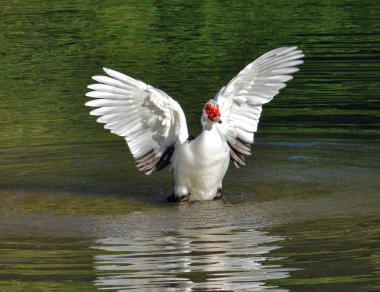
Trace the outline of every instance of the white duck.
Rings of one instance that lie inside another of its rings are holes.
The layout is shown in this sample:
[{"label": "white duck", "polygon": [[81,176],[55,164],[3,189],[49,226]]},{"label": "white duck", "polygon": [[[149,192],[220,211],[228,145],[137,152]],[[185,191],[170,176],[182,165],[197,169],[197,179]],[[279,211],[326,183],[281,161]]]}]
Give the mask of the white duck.
[{"label": "white duck", "polygon": [[185,116],[179,104],[164,92],[140,81],[113,70],[104,68],[105,73],[109,76],[94,76],[93,79],[99,83],[87,86],[92,90],[85,95],[94,99],[87,102],[86,106],[97,107],[89,113],[99,117],[97,121],[105,124],[105,128],[118,135],[124,137],[133,156],[138,169],[148,175],[160,170],[171,163],[174,170],[175,186],[170,200],[181,201],[208,200],[221,198],[222,181],[231,159],[237,167],[245,164],[245,155],[251,155],[251,144],[253,143],[263,105],[273,99],[291,78],[291,74],[298,71],[297,65],[302,64],[304,55],[295,47],[283,47],[268,52],[248,65],[210,100],[206,103],[201,117],[202,133],[194,139],[189,137]]}]

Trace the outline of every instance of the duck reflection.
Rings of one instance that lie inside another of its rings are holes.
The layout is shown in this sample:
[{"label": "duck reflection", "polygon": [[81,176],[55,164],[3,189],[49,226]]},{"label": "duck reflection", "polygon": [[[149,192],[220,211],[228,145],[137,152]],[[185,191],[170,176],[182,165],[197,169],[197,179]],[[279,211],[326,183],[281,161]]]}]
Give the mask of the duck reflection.
[{"label": "duck reflection", "polygon": [[99,289],[126,290],[136,289],[140,291],[191,291],[195,290],[228,291],[242,290],[257,291],[268,289],[279,291],[288,291],[265,285],[266,280],[284,278],[289,276],[289,271],[274,265],[265,265],[264,261],[268,259],[268,252],[279,247],[274,242],[279,242],[281,238],[270,236],[264,232],[247,227],[237,226],[211,226],[181,229],[174,231],[148,232],[143,235],[140,231],[138,235],[123,238],[113,237],[98,240],[93,248],[104,251],[104,254],[95,257],[95,267],[98,273],[95,283]]}]

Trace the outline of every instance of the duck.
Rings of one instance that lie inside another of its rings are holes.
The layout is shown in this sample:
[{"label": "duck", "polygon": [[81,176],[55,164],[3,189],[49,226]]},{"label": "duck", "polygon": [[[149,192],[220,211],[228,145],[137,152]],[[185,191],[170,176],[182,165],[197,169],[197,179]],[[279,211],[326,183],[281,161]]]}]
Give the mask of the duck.
[{"label": "duck", "polygon": [[196,137],[189,135],[186,118],[180,104],[163,91],[132,77],[111,69],[103,68],[106,75],[98,75],[91,78],[98,83],[88,85],[87,97],[92,98],[84,104],[92,109],[90,115],[98,117],[96,121],[103,124],[105,129],[125,139],[138,170],[148,176],[169,166],[174,176],[174,185],[172,194],[168,197],[168,201],[182,202],[222,199],[222,182],[231,162],[238,168],[246,164],[246,157],[252,154],[251,149],[262,111],[262,106],[273,99],[299,69],[297,66],[303,63],[304,53],[295,46],[286,46],[269,51],[246,66],[225,86],[220,89],[213,98],[207,101],[202,110],[201,118],[202,132]]}]

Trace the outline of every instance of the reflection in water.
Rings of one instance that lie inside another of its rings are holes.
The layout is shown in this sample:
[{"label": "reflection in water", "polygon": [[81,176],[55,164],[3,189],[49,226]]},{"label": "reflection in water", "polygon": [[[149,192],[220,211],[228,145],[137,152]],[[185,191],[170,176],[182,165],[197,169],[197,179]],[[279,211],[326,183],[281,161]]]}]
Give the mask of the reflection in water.
[{"label": "reflection in water", "polygon": [[[178,1],[114,1],[37,1],[1,1],[0,81],[0,291],[93,291],[93,281],[101,289],[173,290],[198,289],[253,290],[271,279],[287,277],[287,271],[271,263],[299,269],[290,278],[270,282],[293,291],[380,291],[380,217],[379,142],[380,34],[380,1],[363,0],[359,1]],[[200,128],[199,120],[201,107],[246,64],[269,49],[292,44],[298,44],[306,53],[305,63],[296,78],[263,112],[257,141],[274,143],[255,144],[252,156],[244,170],[230,170],[224,184],[226,194],[224,203],[211,202],[177,208],[158,204],[172,187],[169,173],[159,173],[148,178],[136,171],[131,156],[123,142],[94,124],[94,118],[88,115],[84,95],[91,75],[100,73],[102,65],[113,68],[157,86],[177,99],[186,113],[190,131],[196,135]],[[280,239],[257,231],[269,226],[269,231],[287,238],[281,242],[282,249],[268,253]],[[374,220],[365,219],[366,214],[377,214]],[[89,238],[104,238],[94,245]],[[97,249],[88,249],[89,243]]]},{"label": "reflection in water", "polygon": [[109,238],[99,240],[93,248],[106,251],[107,253],[95,256],[95,265],[98,272],[98,277],[95,283],[101,289],[115,289],[120,290],[137,289],[152,290],[163,289],[167,290],[190,291],[194,289],[223,290],[249,289],[250,290],[274,289],[278,291],[287,291],[265,286],[265,280],[285,278],[289,276],[288,270],[274,265],[269,266],[261,263],[268,258],[266,254],[279,247],[267,244],[280,240],[280,238],[269,236],[263,232],[249,228],[220,226],[222,227],[191,228],[173,232],[165,232],[149,233],[141,237]]}]

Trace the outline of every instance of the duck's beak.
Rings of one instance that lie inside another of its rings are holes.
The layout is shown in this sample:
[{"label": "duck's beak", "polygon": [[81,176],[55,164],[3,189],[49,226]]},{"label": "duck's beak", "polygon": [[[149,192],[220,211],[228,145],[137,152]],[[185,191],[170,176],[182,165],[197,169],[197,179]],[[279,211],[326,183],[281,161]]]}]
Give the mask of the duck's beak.
[{"label": "duck's beak", "polygon": [[222,121],[219,116],[215,116],[213,119],[213,123],[214,122],[221,124],[222,122]]}]

